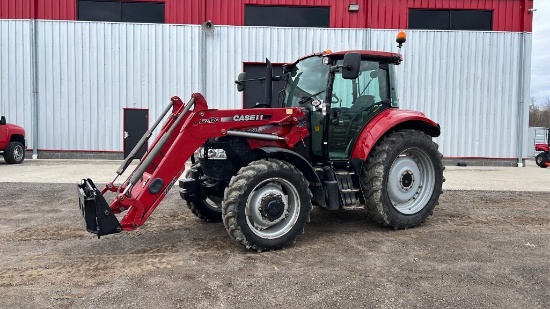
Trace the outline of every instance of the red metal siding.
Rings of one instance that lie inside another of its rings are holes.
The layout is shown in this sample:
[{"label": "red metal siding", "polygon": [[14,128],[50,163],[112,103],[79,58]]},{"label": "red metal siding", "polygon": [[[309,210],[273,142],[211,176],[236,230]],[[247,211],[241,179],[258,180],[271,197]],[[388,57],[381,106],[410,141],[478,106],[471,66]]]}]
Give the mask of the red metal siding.
[{"label": "red metal siding", "polygon": [[[330,7],[330,28],[366,28],[366,7],[365,3],[369,0],[236,0],[232,1],[220,0],[207,0],[206,10],[207,14],[207,19],[210,19],[214,24],[229,25],[238,25],[240,26],[244,24],[244,9],[245,5],[277,5],[281,6],[285,5],[292,6],[321,6]],[[348,12],[348,5],[354,3],[360,3],[360,12]]]},{"label": "red metal siding", "polygon": [[76,0],[31,0],[31,2],[37,2],[37,13],[36,18],[39,19],[64,20],[76,20]]},{"label": "red metal siding", "polygon": [[395,0],[391,1],[385,0],[369,0],[368,17],[368,27],[379,29],[408,29],[408,12],[409,8],[459,9],[468,9],[493,10],[493,31],[532,31],[532,14],[526,10],[533,7],[533,0],[481,0],[477,1],[449,0]]},{"label": "red metal siding", "polygon": [[21,1],[13,0],[0,0],[0,18],[5,19],[24,19],[29,17],[32,13],[31,0],[19,0]]},{"label": "red metal siding", "polygon": [[177,24],[201,24],[207,20],[204,16],[204,9],[206,0],[165,0],[165,19],[166,23]]},{"label": "red metal siding", "polygon": [[72,20],[76,19],[76,0],[0,0],[0,19],[30,19],[34,18],[38,19],[59,20]]},{"label": "red metal siding", "polygon": [[[470,9],[493,10],[493,31],[532,31],[532,14],[526,10],[533,7],[533,0],[375,0],[230,0],[131,0],[135,1],[145,1],[164,2],[166,10],[166,23],[181,24],[200,24],[209,19],[216,25],[236,25],[240,26],[244,24],[244,8],[246,4],[258,5],[327,6],[331,8],[330,19],[330,27],[336,28],[408,29],[408,8]],[[77,0],[0,0],[0,18],[13,19],[33,19],[75,20],[77,16]],[[360,5],[360,12],[348,12],[348,4],[356,3]]]}]

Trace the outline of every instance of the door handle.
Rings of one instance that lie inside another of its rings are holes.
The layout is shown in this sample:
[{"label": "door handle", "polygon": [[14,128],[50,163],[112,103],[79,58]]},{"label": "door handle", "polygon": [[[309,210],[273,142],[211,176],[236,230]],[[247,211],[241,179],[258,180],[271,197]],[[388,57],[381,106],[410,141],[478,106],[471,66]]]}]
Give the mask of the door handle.
[{"label": "door handle", "polygon": [[126,139],[129,135],[127,131],[124,131],[123,134],[123,138]]}]

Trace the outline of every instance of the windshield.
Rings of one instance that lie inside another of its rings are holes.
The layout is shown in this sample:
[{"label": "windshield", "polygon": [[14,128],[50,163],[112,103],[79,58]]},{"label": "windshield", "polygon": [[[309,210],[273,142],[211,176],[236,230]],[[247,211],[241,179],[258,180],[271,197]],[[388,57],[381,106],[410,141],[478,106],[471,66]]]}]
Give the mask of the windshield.
[{"label": "windshield", "polygon": [[285,107],[294,107],[313,99],[320,99],[325,98],[326,94],[324,93],[326,88],[329,72],[329,66],[324,64],[321,56],[315,56],[303,60],[297,63],[293,68],[289,76],[285,91]]}]

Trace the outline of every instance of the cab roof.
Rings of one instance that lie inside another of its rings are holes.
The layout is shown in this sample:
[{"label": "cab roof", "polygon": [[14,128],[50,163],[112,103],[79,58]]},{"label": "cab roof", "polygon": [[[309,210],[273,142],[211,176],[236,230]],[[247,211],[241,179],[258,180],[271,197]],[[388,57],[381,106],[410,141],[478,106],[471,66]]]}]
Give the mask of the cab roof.
[{"label": "cab roof", "polygon": [[348,53],[359,53],[362,59],[385,60],[391,63],[398,64],[402,61],[402,57],[400,54],[396,53],[380,51],[366,50],[349,50],[345,51],[341,51],[337,52],[326,51],[318,53],[314,53],[309,55],[307,55],[298,59],[294,62],[289,65],[294,65],[298,62],[307,58],[317,56],[325,56],[337,58],[343,58],[344,55]]}]

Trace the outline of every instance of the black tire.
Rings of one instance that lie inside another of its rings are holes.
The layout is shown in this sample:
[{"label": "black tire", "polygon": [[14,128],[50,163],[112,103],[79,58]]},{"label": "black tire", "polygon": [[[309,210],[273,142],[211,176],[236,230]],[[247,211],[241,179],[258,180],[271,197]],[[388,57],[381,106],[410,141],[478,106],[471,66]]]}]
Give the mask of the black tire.
[{"label": "black tire", "polygon": [[222,207],[223,221],[228,234],[239,243],[248,249],[260,251],[265,250],[279,249],[295,242],[298,236],[303,233],[305,225],[309,220],[312,206],[311,201],[312,196],[308,182],[297,168],[286,162],[273,159],[255,161],[240,169],[237,175],[233,177],[225,191]]},{"label": "black tire", "polygon": [[[210,223],[215,223],[222,222],[222,216],[221,205],[222,203],[221,198],[217,198],[213,196],[209,196],[204,199],[198,202],[194,201],[185,201],[188,207],[194,215],[200,219]],[[191,167],[191,169],[186,172],[186,178],[191,178],[191,170],[195,167]]]},{"label": "black tire", "polygon": [[545,152],[541,152],[535,157],[535,161],[538,166],[542,168],[546,168],[547,167],[546,163],[550,162],[550,156]]},{"label": "black tire", "polygon": [[428,216],[432,215],[434,207],[438,204],[439,197],[442,192],[443,174],[444,167],[441,160],[442,156],[439,152],[437,144],[432,141],[431,137],[421,131],[411,130],[401,130],[385,136],[372,150],[363,166],[361,179],[369,215],[372,219],[379,223],[396,229],[414,227],[424,222]]},{"label": "black tire", "polygon": [[24,146],[21,142],[13,141],[7,145],[7,146],[4,152],[4,157],[5,161],[9,164],[19,164],[23,162],[25,157],[25,150]]}]

